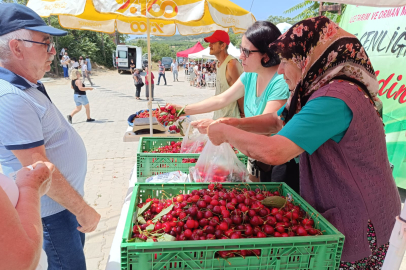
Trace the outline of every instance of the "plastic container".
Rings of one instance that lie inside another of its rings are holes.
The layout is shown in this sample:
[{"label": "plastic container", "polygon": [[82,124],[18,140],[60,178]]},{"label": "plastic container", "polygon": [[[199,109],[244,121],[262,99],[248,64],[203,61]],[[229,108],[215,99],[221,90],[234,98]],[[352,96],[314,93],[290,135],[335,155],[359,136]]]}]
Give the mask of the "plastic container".
[{"label": "plastic container", "polygon": [[[134,270],[138,269],[147,270],[151,269],[158,270],[181,269],[205,269],[218,270],[222,269],[243,270],[247,269],[252,270],[309,269],[327,270],[338,269],[344,241],[344,236],[296,193],[285,184],[279,183],[241,184],[241,186],[248,185],[254,188],[259,187],[274,191],[278,190],[284,195],[290,194],[294,200],[294,203],[300,205],[303,210],[310,214],[319,228],[323,231],[323,235],[313,236],[278,238],[272,237],[264,238],[229,240],[214,240],[159,242],[130,243],[126,241],[131,238],[133,224],[133,215],[137,204],[150,197],[162,198],[162,191],[169,195],[186,194],[195,189],[207,188],[208,183],[168,184],[149,184],[145,183],[135,185],[129,211],[127,217],[121,245],[121,270]],[[223,250],[241,250],[243,249],[261,249],[261,254],[258,258],[254,256],[224,259],[216,257],[216,252]],[[237,185],[233,183],[222,183],[224,188],[231,188]]]},{"label": "plastic container", "polygon": [[[144,153],[144,151],[150,151],[161,146],[169,145],[171,141],[182,141],[183,137],[165,137],[161,138],[151,137],[141,137],[138,148],[137,155],[137,181],[143,183],[145,179],[154,175],[176,171],[181,171],[188,174],[189,172],[189,167],[195,166],[195,163],[182,163],[182,159],[192,158],[199,159],[200,153],[195,154],[189,153]],[[244,165],[247,165],[248,157],[240,152],[237,155]]]}]

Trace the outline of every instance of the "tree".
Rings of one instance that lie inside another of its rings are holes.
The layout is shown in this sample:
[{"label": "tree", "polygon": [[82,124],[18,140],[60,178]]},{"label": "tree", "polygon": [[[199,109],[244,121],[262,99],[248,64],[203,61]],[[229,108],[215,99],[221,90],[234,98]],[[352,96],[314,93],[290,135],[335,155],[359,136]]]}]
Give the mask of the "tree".
[{"label": "tree", "polygon": [[[113,65],[112,53],[115,51],[116,46],[113,39],[110,35],[105,34],[101,35],[97,32],[85,30],[74,30],[62,28],[59,24],[58,16],[50,16],[50,22],[51,26],[68,32],[67,36],[56,37],[57,48],[56,49],[58,54],[60,49],[65,47],[68,48],[68,52],[70,57],[74,57],[77,59],[81,56],[89,56],[92,61],[101,65],[108,67],[112,67]],[[102,52],[102,37],[104,42],[105,58]],[[122,39],[126,38],[123,34],[118,37]],[[44,20],[48,25],[48,18],[44,18]]]},{"label": "tree", "polygon": [[295,19],[290,17],[276,16],[271,16],[273,15],[269,16],[267,20],[276,25],[280,23],[288,23],[293,25],[294,24],[299,21]]},{"label": "tree", "polygon": [[27,5],[28,1],[29,0],[0,0],[0,4],[3,3],[16,3],[24,5]]},{"label": "tree", "polygon": [[[298,21],[313,17],[319,16],[319,12],[320,2],[306,0],[306,1],[302,2],[287,10],[283,13],[290,13],[294,12],[298,10],[304,9],[303,11],[293,18],[294,19]],[[324,11],[323,15],[338,23],[340,22],[342,15],[338,15],[337,13],[325,12]],[[344,13],[346,6],[346,4],[341,4],[342,14]],[[338,3],[334,3],[324,2],[324,5],[333,5]]]}]

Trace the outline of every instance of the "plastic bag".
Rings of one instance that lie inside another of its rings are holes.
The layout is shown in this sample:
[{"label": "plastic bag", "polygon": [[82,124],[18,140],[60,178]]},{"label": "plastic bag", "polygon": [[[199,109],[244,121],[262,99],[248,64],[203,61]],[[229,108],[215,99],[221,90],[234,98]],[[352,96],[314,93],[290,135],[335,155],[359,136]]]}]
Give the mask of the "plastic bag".
[{"label": "plastic bag", "polygon": [[197,162],[195,167],[189,168],[190,175],[195,182],[246,182],[249,173],[244,164],[239,160],[229,143],[224,143],[218,146],[213,145],[210,140],[209,140],[203,150]]},{"label": "plastic bag", "polygon": [[201,134],[197,129],[193,129],[192,135],[191,133],[190,135],[190,130],[192,126],[193,125],[189,124],[184,138],[183,139],[181,147],[181,153],[201,153],[203,150],[208,140],[208,135],[206,134]]},{"label": "plastic bag", "polygon": [[145,180],[146,183],[185,183],[189,182],[189,178],[188,175],[180,171],[174,171],[176,172],[171,172],[157,175],[150,177]]}]

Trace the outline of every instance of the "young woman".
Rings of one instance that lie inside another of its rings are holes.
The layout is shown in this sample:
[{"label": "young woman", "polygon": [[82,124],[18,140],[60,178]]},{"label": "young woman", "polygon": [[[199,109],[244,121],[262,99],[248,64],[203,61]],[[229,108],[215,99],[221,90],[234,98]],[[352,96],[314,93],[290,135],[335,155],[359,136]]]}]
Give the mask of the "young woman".
[{"label": "young woman", "polygon": [[81,73],[79,70],[73,69],[71,72],[71,88],[74,89],[74,100],[76,104],[76,108],[73,110],[71,114],[67,116],[69,123],[73,124],[72,123],[72,119],[74,115],[81,111],[83,105],[85,107],[87,118],[86,122],[91,122],[96,120],[90,117],[90,107],[86,92],[87,91],[93,90],[93,88],[89,87],[85,87],[81,79]]},{"label": "young woman", "polygon": [[[200,114],[218,110],[237,100],[244,96],[244,112],[246,117],[250,117],[275,112],[285,104],[289,96],[289,91],[288,86],[281,75],[277,73],[280,62],[278,55],[269,50],[268,45],[277,39],[281,34],[278,28],[273,24],[267,21],[258,21],[248,28],[242,39],[240,58],[242,61],[244,72],[240,77],[228,90],[221,94],[210,98],[195,104],[187,105],[184,112],[188,115]],[[266,182],[271,181],[272,175],[273,167],[257,162],[254,160],[250,160],[250,166],[251,180],[256,181],[260,180]],[[296,167],[285,171],[296,172],[296,174],[288,177],[284,174],[280,177],[272,180],[287,182],[293,189],[298,190],[298,169],[296,164],[293,160],[291,166]],[[199,121],[194,125],[203,125],[206,123]],[[177,106],[177,108],[182,108],[182,106]]]}]

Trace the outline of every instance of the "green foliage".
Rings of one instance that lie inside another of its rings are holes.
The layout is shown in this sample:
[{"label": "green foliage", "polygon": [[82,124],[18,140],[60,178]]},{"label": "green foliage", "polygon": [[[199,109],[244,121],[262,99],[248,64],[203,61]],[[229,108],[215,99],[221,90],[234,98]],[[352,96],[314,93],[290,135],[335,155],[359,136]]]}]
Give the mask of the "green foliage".
[{"label": "green foliage", "polygon": [[[291,13],[299,10],[303,11],[293,18],[294,20],[298,21],[313,17],[319,16],[319,12],[320,2],[306,0],[300,3],[285,11],[284,13]],[[334,22],[339,23],[342,17],[342,15],[338,15],[337,13],[325,12],[324,11],[323,15],[329,18],[334,21]],[[341,4],[342,14],[344,13],[346,6],[346,4]],[[334,5],[338,3],[334,3],[324,2],[324,5]]]},{"label": "green foliage", "polygon": [[[67,31],[68,35],[60,37],[56,37],[57,48],[57,55],[63,47],[68,48],[68,53],[71,58],[74,57],[77,59],[81,56],[90,56],[91,61],[107,67],[112,67],[113,63],[112,54],[115,50],[116,46],[114,42],[114,38],[109,35],[92,31],[80,30],[75,30],[65,29],[60,26],[57,16],[52,16],[49,18],[43,18],[47,25],[50,21],[51,26]],[[119,40],[124,42],[127,37],[128,36],[119,34]],[[103,51],[103,46],[102,39],[104,42],[104,54]]]},{"label": "green foliage", "polygon": [[[209,44],[204,41],[204,38],[211,35],[212,33],[190,36],[175,35],[170,37],[151,36],[151,56],[153,61],[155,62],[159,60],[163,57],[169,57],[176,58],[176,53],[187,49],[195,45],[199,41],[205,49]],[[142,48],[143,53],[147,53],[147,43],[146,39],[140,39],[136,39],[128,40],[126,44],[137,46]],[[231,43],[237,47],[241,45],[242,34],[234,34],[231,30],[229,33]]]},{"label": "green foliage", "polygon": [[285,22],[293,25],[294,24],[299,21],[295,19],[290,17],[276,16],[272,16],[272,15],[268,17],[267,21],[268,21],[276,25],[280,23],[284,23]]},{"label": "green foliage", "polygon": [[28,1],[29,0],[0,0],[0,4],[3,3],[16,3],[24,5],[27,5]]}]

